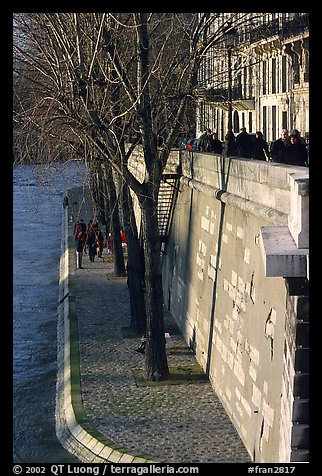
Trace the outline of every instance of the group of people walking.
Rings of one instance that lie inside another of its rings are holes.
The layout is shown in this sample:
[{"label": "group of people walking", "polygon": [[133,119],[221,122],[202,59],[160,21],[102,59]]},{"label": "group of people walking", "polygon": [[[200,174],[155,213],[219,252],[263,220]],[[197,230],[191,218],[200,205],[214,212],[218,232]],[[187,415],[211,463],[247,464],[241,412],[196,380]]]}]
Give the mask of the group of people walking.
[{"label": "group of people walking", "polygon": [[[76,257],[77,255],[76,265],[77,269],[84,269],[82,265],[83,263],[83,255],[88,253],[89,261],[94,262],[96,256],[103,259],[103,251],[105,246],[107,249],[107,254],[110,255],[113,253],[113,238],[111,232],[110,234],[106,228],[106,240],[99,226],[98,221],[90,220],[86,227],[83,219],[81,219],[75,223],[73,229],[73,234],[76,245]],[[126,235],[122,227],[120,233],[121,242],[123,248],[127,246],[126,241]]]},{"label": "group of people walking", "polygon": [[271,143],[270,149],[264,138],[262,132],[256,131],[255,135],[247,133],[246,128],[242,127],[239,134],[235,137],[234,133],[230,132],[226,134],[225,141],[221,142],[218,138],[217,134],[208,129],[197,139],[188,140],[184,147],[188,150],[196,150],[202,152],[207,152],[253,159],[281,163],[291,165],[308,166],[308,151],[304,140],[300,135],[299,131],[295,129],[290,132],[286,129],[282,129],[281,138]]},{"label": "group of people walking", "polygon": [[102,259],[102,256],[105,240],[103,233],[100,229],[97,221],[90,220],[87,226],[82,218],[74,225],[73,233],[76,244],[76,251],[77,261],[76,265],[78,269],[83,269],[82,263],[83,253],[87,255],[87,249],[90,262],[95,262],[95,255]]},{"label": "group of people walking", "polygon": [[292,165],[309,166],[308,160],[309,161],[307,146],[306,147],[305,141],[300,135],[299,131],[293,130],[289,133],[287,129],[283,129],[281,133],[281,137],[279,139],[272,143],[271,149],[271,153],[272,161],[275,162]]}]

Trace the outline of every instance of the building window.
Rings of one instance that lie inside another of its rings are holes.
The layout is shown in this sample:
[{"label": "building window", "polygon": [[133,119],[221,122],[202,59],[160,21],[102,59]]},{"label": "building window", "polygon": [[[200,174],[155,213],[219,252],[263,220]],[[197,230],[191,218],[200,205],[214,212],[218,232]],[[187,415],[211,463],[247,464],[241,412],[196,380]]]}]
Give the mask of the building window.
[{"label": "building window", "polygon": [[288,129],[287,118],[287,111],[282,111],[282,129]]},{"label": "building window", "polygon": [[203,131],[204,129],[204,104],[202,101],[200,104],[200,121],[199,125],[200,131]]},{"label": "building window", "polygon": [[[242,79],[242,74],[241,65],[239,61],[237,66],[238,70],[236,78],[236,82],[235,97],[237,99],[241,99],[242,97],[243,92]],[[234,95],[234,92],[233,93]]]},{"label": "building window", "polygon": [[219,137],[219,128],[220,130],[219,123],[219,111],[220,110],[216,109],[215,116],[215,130],[218,134],[218,139]]},{"label": "building window", "polygon": [[247,98],[247,88],[248,84],[247,79],[247,67],[245,67],[243,71],[244,73],[243,90],[243,97],[246,98]]},{"label": "building window", "polygon": [[276,60],[274,57],[272,60],[272,68],[271,75],[272,79],[271,92],[272,94],[276,94],[276,76],[277,78],[276,69]]},{"label": "building window", "polygon": [[280,57],[276,59],[276,93],[279,93],[280,91]]},{"label": "building window", "polygon": [[292,57],[293,69],[293,80],[294,84],[299,84],[300,80],[300,71],[299,58],[297,54],[297,53],[294,52]]},{"label": "building window", "polygon": [[249,112],[248,117],[248,130],[251,134],[252,130],[252,112]]},{"label": "building window", "polygon": [[233,124],[234,128],[233,132],[235,133],[239,132],[240,129],[239,124],[239,116],[237,111],[234,111],[233,120]]},{"label": "building window", "polygon": [[253,79],[252,77],[253,73],[252,68],[253,67],[249,66],[248,75],[249,75],[248,86],[248,95],[250,99],[253,95],[253,88],[252,83]]},{"label": "building window", "polygon": [[267,94],[266,83],[267,65],[266,61],[263,61],[262,66],[262,94],[265,95]]},{"label": "building window", "polygon": [[211,107],[207,104],[205,106],[204,124],[204,130],[207,128],[212,128],[212,120],[213,120],[211,111]]},{"label": "building window", "polygon": [[308,51],[304,50],[304,63],[305,67],[304,72],[304,80],[305,82],[309,82],[309,58]]},{"label": "building window", "polygon": [[224,111],[221,111],[221,139],[223,142],[224,138]]},{"label": "building window", "polygon": [[276,125],[277,127],[276,118],[276,106],[272,106],[272,136],[271,138],[274,142],[276,139]]},{"label": "building window", "polygon": [[263,125],[262,130],[264,137],[267,137],[267,107],[265,106],[263,106],[263,112],[262,123]]},{"label": "building window", "polygon": [[286,56],[282,56],[282,92],[286,92],[287,90],[287,86],[286,88],[287,82],[286,65]]}]

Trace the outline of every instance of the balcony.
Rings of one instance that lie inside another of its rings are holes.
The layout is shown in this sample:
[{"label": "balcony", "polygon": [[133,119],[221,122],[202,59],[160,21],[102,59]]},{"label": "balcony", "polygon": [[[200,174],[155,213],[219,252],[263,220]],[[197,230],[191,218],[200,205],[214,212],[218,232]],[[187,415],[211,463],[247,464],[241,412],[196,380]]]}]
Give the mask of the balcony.
[{"label": "balcony", "polygon": [[[203,96],[204,101],[212,104],[224,110],[228,110],[228,89],[222,88],[212,88],[208,89],[204,89]],[[237,86],[232,88],[232,101],[233,109],[238,110],[255,110],[255,101],[254,97],[246,97],[243,95],[241,86]]]},{"label": "balcony", "polygon": [[250,43],[255,43],[264,39],[266,39],[275,36],[279,34],[279,19],[276,19],[267,24],[263,24],[255,28],[253,28],[248,32],[249,34],[249,39]]},{"label": "balcony", "polygon": [[298,36],[309,31],[309,14],[304,14],[291,19],[285,19],[277,18],[268,23],[262,24],[256,27],[249,25],[246,30],[238,32],[235,39],[235,46],[239,46],[248,43],[256,43],[278,36],[280,40],[285,40],[289,38]]},{"label": "balcony", "polygon": [[309,32],[309,14],[305,14],[287,21],[284,21],[281,26],[281,30],[280,34],[282,37],[282,39],[286,39],[292,37],[298,36],[305,32]]}]

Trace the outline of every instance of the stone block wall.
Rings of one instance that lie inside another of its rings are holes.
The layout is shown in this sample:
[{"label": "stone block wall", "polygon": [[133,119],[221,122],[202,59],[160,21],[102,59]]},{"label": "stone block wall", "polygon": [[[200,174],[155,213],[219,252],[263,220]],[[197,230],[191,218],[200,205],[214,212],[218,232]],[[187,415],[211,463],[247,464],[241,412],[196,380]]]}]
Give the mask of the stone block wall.
[{"label": "stone block wall", "polygon": [[206,371],[215,390],[232,420],[253,460],[257,462],[290,462],[294,439],[298,438],[294,428],[294,388],[296,377],[296,352],[290,343],[296,341],[296,326],[291,322],[294,317],[294,308],[290,311],[288,286],[283,276],[266,275],[265,260],[260,241],[262,227],[287,227],[291,210],[291,197],[290,174],[308,174],[300,168],[243,159],[230,159],[210,154],[183,153],[182,160],[183,175],[170,233],[163,258],[163,283],[165,304],[177,321],[187,341],[195,352],[197,359]]}]

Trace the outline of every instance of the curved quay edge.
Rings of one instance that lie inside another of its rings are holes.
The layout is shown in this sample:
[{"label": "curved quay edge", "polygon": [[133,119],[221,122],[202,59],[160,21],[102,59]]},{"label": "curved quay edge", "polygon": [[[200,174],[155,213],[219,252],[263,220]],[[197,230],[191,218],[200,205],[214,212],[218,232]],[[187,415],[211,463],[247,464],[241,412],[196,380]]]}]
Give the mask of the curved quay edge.
[{"label": "curved quay edge", "polygon": [[59,287],[59,296],[57,330],[57,368],[56,401],[55,419],[56,435],[62,446],[82,462],[91,463],[161,463],[165,461],[151,455],[137,453],[122,446],[107,438],[86,422],[86,414],[83,407],[81,396],[80,374],[78,344],[77,319],[73,309],[73,302],[69,295],[69,261],[68,234],[68,213],[67,209],[63,209],[62,218],[61,249]]}]

